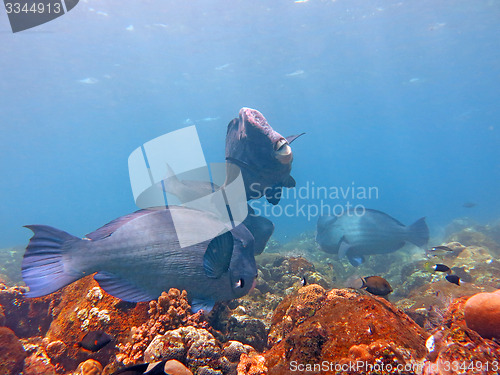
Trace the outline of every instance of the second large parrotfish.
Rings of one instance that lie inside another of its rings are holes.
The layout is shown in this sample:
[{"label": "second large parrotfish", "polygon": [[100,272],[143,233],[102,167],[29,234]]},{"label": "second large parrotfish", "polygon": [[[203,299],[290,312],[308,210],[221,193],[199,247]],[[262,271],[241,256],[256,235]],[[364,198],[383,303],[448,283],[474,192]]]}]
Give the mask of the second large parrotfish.
[{"label": "second large parrotfish", "polygon": [[238,166],[241,170],[247,194],[247,200],[257,199],[265,195],[268,202],[274,205],[279,203],[283,187],[292,188],[297,184],[290,174],[292,166],[293,156],[290,143],[303,134],[284,137],[273,129],[262,114],[257,110],[243,107],[239,112],[239,117],[232,120],[228,125],[226,139],[226,160]]}]

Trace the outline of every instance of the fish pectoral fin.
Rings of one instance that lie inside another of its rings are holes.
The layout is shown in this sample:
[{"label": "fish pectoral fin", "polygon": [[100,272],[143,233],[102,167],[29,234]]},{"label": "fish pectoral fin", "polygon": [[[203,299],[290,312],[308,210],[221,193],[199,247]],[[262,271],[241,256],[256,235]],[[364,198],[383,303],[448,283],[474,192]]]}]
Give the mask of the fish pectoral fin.
[{"label": "fish pectoral fin", "polygon": [[203,262],[203,267],[204,267],[206,276],[210,278],[218,278],[229,269],[229,267],[233,252],[234,240],[231,232],[226,232],[214,238],[209,244],[205,252]]},{"label": "fish pectoral fin", "polygon": [[296,182],[293,177],[289,175],[287,179],[284,181],[283,186],[288,188],[292,188],[296,186]]},{"label": "fish pectoral fin", "polygon": [[195,313],[196,313],[201,310],[202,310],[208,313],[212,310],[215,304],[215,301],[208,299],[193,299],[191,305],[191,310]]},{"label": "fish pectoral fin", "polygon": [[102,289],[109,294],[117,298],[130,302],[140,302],[155,300],[158,296],[154,295],[143,290],[127,280],[121,278],[111,273],[101,271],[94,276],[94,278]]},{"label": "fish pectoral fin", "polygon": [[351,247],[347,241],[345,241],[344,237],[342,237],[339,243],[338,257],[339,259],[343,259],[347,254],[347,253]]},{"label": "fish pectoral fin", "polygon": [[265,194],[267,201],[273,205],[277,205],[279,202],[281,198],[282,192],[282,187],[280,186],[273,186],[275,187],[265,189]]},{"label": "fish pectoral fin", "polygon": [[295,140],[301,136],[305,134],[305,132],[302,133],[297,135],[293,135],[285,137],[285,138],[290,145],[294,140]]}]

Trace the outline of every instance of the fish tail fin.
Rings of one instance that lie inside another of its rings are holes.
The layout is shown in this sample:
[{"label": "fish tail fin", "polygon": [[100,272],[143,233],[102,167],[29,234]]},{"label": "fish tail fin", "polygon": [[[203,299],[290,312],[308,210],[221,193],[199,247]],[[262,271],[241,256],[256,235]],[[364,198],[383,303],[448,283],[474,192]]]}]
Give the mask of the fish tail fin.
[{"label": "fish tail fin", "polygon": [[417,246],[421,247],[427,244],[429,239],[429,230],[427,225],[425,221],[425,217],[423,217],[416,221],[416,222],[409,226],[408,231],[409,229],[409,236],[408,241],[412,243]]},{"label": "fish tail fin", "polygon": [[23,258],[22,265],[22,276],[25,283],[31,289],[25,295],[28,297],[38,297],[50,294],[69,284],[81,278],[84,274],[70,274],[65,266],[69,259],[65,254],[76,245],[84,241],[65,232],[49,226],[41,225],[29,225],[25,227],[33,231],[34,235],[30,240]]}]

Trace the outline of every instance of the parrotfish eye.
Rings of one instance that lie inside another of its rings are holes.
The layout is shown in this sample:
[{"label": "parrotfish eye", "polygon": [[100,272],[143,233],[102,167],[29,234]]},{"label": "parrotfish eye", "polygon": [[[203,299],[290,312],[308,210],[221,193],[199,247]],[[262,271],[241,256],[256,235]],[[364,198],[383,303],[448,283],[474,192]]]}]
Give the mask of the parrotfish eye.
[{"label": "parrotfish eye", "polygon": [[277,151],[280,151],[284,146],[288,145],[288,142],[283,138],[282,138],[276,143],[276,147],[275,145]]},{"label": "parrotfish eye", "polygon": [[236,284],[236,287],[243,288],[245,284],[244,279],[242,278],[240,278]]}]

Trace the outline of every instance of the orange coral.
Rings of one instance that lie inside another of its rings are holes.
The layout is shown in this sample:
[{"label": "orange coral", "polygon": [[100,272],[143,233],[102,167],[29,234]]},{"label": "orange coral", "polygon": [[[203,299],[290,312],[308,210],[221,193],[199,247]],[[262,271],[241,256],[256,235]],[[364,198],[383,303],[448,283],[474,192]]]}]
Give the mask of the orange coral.
[{"label": "orange coral", "polygon": [[190,306],[187,299],[187,292],[172,288],[167,292],[163,292],[157,301],[151,301],[149,304],[149,320],[140,327],[132,327],[132,341],[118,345],[120,352],[116,357],[117,361],[121,362],[125,365],[135,364],[143,358],[144,352],[155,336],[164,334],[166,331],[176,329],[182,326],[193,326],[199,328],[207,328],[208,324],[204,319],[203,311],[192,315],[190,310]]},{"label": "orange coral", "polygon": [[243,353],[240,358],[240,361],[237,367],[237,375],[266,375],[268,371],[265,358],[261,355],[254,353],[250,354],[250,355]]}]

